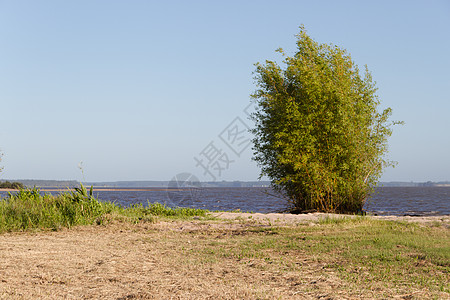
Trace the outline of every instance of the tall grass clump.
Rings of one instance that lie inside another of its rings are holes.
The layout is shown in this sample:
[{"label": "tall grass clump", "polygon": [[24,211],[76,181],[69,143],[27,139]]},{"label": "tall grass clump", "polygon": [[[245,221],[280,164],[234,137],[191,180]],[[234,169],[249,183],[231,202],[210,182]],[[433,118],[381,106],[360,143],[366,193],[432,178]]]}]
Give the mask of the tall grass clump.
[{"label": "tall grass clump", "polygon": [[58,229],[62,227],[70,227],[76,225],[83,225],[92,224],[98,221],[100,216],[112,212],[118,208],[113,203],[102,202],[98,201],[92,194],[92,187],[89,193],[82,184],[81,187],[75,189],[55,196],[48,194],[41,194],[38,188],[28,189],[22,189],[15,193],[8,193],[7,197],[0,200],[0,232],[15,231],[22,231],[32,229],[45,228]]},{"label": "tall grass clump", "polygon": [[138,204],[125,208],[110,202],[101,202],[93,196],[93,191],[92,186],[89,192],[82,184],[81,186],[55,196],[50,194],[42,194],[38,188],[28,189],[21,189],[15,193],[8,193],[7,197],[0,200],[0,232],[21,231],[36,229],[43,229],[48,228],[57,230],[63,227],[70,227],[78,225],[102,224],[112,218],[126,219],[131,222],[155,220],[153,217],[158,217],[179,218],[183,219],[195,216],[206,216],[207,210],[179,207],[171,208],[159,203],[150,203],[146,206]]}]

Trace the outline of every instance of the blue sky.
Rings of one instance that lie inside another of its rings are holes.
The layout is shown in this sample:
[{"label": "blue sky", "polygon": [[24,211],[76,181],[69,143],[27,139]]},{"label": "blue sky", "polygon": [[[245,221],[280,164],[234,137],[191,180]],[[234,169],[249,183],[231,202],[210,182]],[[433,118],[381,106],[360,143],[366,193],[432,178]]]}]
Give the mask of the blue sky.
[{"label": "blue sky", "polygon": [[[215,3],[211,1],[76,1],[0,1],[0,149],[4,154],[0,179],[83,179],[78,164],[83,160],[84,178],[90,181],[127,180],[168,180],[178,173],[191,172],[201,180],[256,180],[260,171],[251,158],[253,154],[242,129],[252,126],[244,111],[255,88],[253,80],[254,63],[268,59],[282,61],[274,50],[281,46],[291,55],[295,50],[295,36],[301,23],[317,42],[336,44],[348,50],[361,69],[367,63],[377,84],[382,107],[393,107],[393,119],[405,121],[406,125],[396,127],[390,141],[389,159],[399,161],[396,168],[386,170],[381,180],[422,181],[450,180],[450,72],[450,1],[224,1]],[[211,162],[210,168],[204,168],[196,161]]]}]

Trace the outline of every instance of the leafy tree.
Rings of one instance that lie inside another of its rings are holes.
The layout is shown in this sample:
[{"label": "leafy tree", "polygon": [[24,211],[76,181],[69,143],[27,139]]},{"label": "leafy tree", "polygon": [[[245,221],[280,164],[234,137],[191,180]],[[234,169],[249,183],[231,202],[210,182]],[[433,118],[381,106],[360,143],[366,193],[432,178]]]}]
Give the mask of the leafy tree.
[{"label": "leafy tree", "polygon": [[9,189],[23,189],[26,187],[20,182],[12,182],[6,181],[4,182],[0,182],[0,188]]},{"label": "leafy tree", "polygon": [[257,111],[251,116],[255,122],[254,135],[254,159],[261,168],[261,177],[267,175],[272,181],[272,186],[289,198],[295,211],[316,210],[330,212],[360,212],[368,195],[377,182],[384,166],[393,164],[383,158],[387,148],[387,138],[392,134],[391,125],[397,123],[388,121],[391,114],[390,107],[379,113],[378,108],[380,102],[376,94],[377,89],[367,68],[363,77],[348,53],[337,46],[317,43],[306,32],[303,25],[297,37],[297,51],[293,57],[287,56],[281,48],[277,50],[284,58],[284,68],[272,61],[256,64],[255,79],[258,88],[252,96],[257,104]]}]

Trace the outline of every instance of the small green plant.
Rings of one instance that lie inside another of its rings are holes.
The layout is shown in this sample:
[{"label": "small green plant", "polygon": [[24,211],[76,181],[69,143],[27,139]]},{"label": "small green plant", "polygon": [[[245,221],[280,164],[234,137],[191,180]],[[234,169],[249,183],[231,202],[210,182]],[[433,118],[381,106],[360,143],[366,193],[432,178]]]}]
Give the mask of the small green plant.
[{"label": "small green plant", "polygon": [[132,211],[136,214],[144,216],[149,215],[167,217],[185,217],[202,216],[206,216],[208,211],[206,210],[190,208],[178,207],[172,208],[160,203],[147,203],[147,207],[145,207],[141,204],[136,204],[126,209]]}]

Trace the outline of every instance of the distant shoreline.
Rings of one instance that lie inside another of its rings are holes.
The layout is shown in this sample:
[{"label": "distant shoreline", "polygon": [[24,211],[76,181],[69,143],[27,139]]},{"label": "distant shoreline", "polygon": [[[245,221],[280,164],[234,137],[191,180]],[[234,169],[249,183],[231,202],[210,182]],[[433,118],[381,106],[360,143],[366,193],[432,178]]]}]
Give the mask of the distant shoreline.
[{"label": "distant shoreline", "polygon": [[[123,188],[105,187],[107,188],[99,187],[93,187],[93,191],[181,191],[186,189],[180,188]],[[48,191],[49,192],[59,192],[70,191],[74,189],[72,188],[50,187],[51,188],[45,187],[38,187],[40,191],[44,192]],[[12,189],[6,188],[8,189],[0,189],[0,191],[20,191],[17,189]]]},{"label": "distant shoreline", "polygon": [[[109,188],[113,189],[120,188],[128,189],[133,188],[139,189],[146,188],[159,188],[164,189],[173,184],[173,181],[155,180],[143,180],[139,181],[85,181],[81,183],[87,187],[94,186],[94,188]],[[0,182],[8,181],[13,182],[19,182],[28,187],[53,188],[63,189],[80,185],[80,181],[74,180],[50,180],[28,179],[2,179]],[[235,181],[199,181],[195,183],[201,187],[263,187],[267,188],[271,186],[271,182],[266,180],[258,181],[245,181],[237,180]],[[450,181],[441,180],[443,181],[440,181],[413,182],[401,181],[378,182],[377,187],[450,187]]]}]

